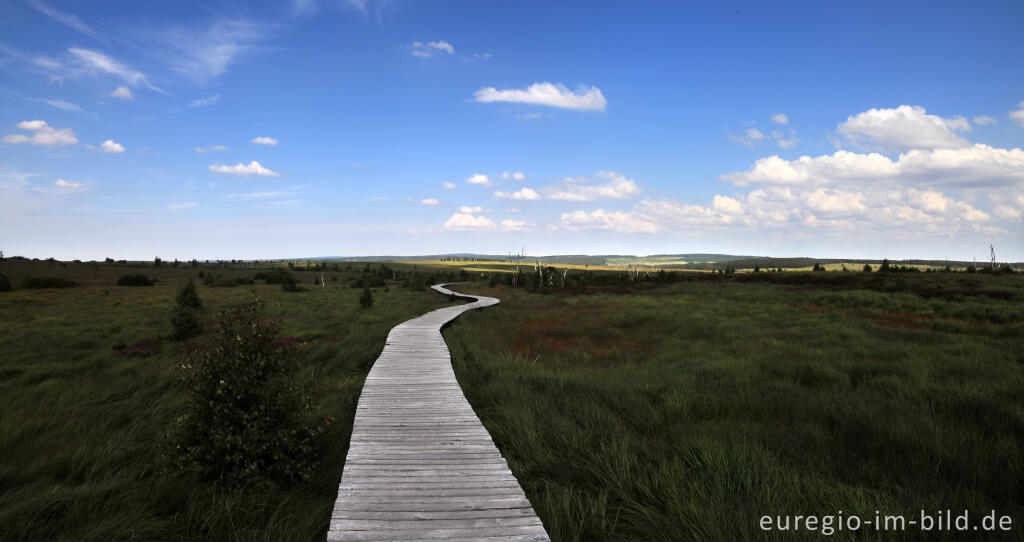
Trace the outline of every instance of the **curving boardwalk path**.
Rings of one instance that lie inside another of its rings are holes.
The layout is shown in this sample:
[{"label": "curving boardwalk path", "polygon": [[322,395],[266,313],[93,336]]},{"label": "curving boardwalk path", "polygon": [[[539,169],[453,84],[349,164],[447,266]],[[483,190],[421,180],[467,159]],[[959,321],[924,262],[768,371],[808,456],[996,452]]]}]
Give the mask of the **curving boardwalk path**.
[{"label": "curving boardwalk path", "polygon": [[435,284],[436,291],[477,300],[473,303],[438,309],[392,328],[384,349],[369,373],[358,403],[350,445],[327,537],[328,541],[404,541],[419,540],[502,541],[550,541],[543,526],[497,448],[465,398],[454,375],[449,352],[440,332],[442,326],[466,311],[497,304],[499,299],[459,294]]}]

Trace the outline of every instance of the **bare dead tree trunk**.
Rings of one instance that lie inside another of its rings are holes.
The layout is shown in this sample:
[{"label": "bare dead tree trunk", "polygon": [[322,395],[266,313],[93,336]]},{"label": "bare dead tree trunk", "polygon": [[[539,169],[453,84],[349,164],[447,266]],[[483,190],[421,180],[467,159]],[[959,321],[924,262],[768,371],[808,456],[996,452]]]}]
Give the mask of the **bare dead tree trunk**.
[{"label": "bare dead tree trunk", "polygon": [[567,274],[570,268],[566,267],[562,269],[561,284],[561,286],[564,290],[565,286],[565,282]]},{"label": "bare dead tree trunk", "polygon": [[514,288],[517,284],[517,278],[518,280],[520,262],[524,256],[525,250],[524,246],[519,253],[513,257],[509,252],[509,258],[513,260],[515,264],[512,282]]}]

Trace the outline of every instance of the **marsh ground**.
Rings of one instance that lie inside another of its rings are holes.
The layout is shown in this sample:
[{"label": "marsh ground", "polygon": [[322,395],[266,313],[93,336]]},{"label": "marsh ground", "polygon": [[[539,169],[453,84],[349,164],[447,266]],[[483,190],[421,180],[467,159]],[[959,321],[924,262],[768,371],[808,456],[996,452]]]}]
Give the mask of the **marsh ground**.
[{"label": "marsh ground", "polygon": [[[476,284],[463,290],[502,298],[498,307],[464,315],[446,330],[457,375],[468,397],[519,479],[554,540],[759,540],[771,536],[758,528],[758,518],[767,514],[919,514],[919,510],[969,510],[977,517],[992,510],[1014,517],[1015,531],[1004,536],[1020,538],[1024,529],[1024,282],[1020,277],[984,277],[955,274],[911,274],[829,284],[840,274],[775,277],[786,284],[721,277],[657,285],[595,287],[568,294],[556,289],[542,293]],[[872,532],[833,534],[838,539],[875,538]],[[802,538],[793,532],[774,534],[781,539]],[[933,539],[943,535],[918,533],[905,536]],[[820,532],[803,532],[808,539],[820,539]]]},{"label": "marsh ground", "polygon": [[[499,297],[501,305],[465,314],[444,331],[462,387],[519,479],[554,540],[760,540],[756,519],[765,514],[909,514],[924,509],[996,510],[1014,517],[1013,539],[1024,530],[1024,277],[934,273],[870,274],[826,272],[724,276],[703,274],[636,283],[610,277],[573,288],[530,291],[476,281],[459,289]],[[189,279],[212,273],[223,279],[252,277],[259,270],[243,266],[123,267],[116,265],[5,261],[0,269],[17,287],[27,275],[67,277],[82,284],[70,289],[17,289],[0,295],[0,540],[322,540],[344,460],[351,423],[362,381],[392,326],[450,301],[418,286],[431,278],[402,276],[416,268],[408,265],[377,289],[372,309],[360,309],[358,282],[382,277],[380,264],[326,270],[326,289],[311,285],[320,272],[294,272],[305,292],[290,293],[263,283],[225,288],[199,286],[207,313],[260,296],[300,346],[299,382],[313,395],[319,415],[334,415],[322,447],[322,467],[312,483],[289,488],[258,481],[233,492],[162,472],[162,435],[182,404],[178,367],[185,347],[167,340],[174,293]],[[117,287],[118,276],[139,272],[160,279],[153,287]]]}]

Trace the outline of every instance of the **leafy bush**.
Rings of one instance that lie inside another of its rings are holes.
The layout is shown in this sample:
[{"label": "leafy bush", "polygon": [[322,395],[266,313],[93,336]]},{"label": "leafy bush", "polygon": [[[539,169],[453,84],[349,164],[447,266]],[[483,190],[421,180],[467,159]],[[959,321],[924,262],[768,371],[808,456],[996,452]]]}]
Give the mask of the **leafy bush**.
[{"label": "leafy bush", "polygon": [[304,415],[310,408],[308,398],[302,395],[292,379],[296,366],[291,345],[281,337],[279,323],[265,315],[260,303],[247,303],[222,312],[216,324],[216,334],[211,340],[192,349],[182,369],[187,396],[187,410],[171,426],[172,459],[179,469],[233,488],[257,477],[264,477],[285,485],[310,479],[317,468],[315,443],[319,430],[304,423]]},{"label": "leafy bush", "polygon": [[0,291],[10,291],[14,289],[7,277],[0,272]]},{"label": "leafy bush", "polygon": [[295,282],[294,276],[290,272],[282,270],[277,270],[261,274],[266,284],[282,284],[290,282]]},{"label": "leafy bush", "polygon": [[248,278],[242,277],[236,278],[224,278],[216,280],[212,285],[215,287],[233,287],[241,285],[248,285],[255,284],[253,280]]},{"label": "leafy bush", "polygon": [[79,283],[75,281],[58,277],[26,277],[22,285],[23,288],[31,289],[46,288],[67,288],[79,286]]},{"label": "leafy bush", "polygon": [[372,306],[374,301],[373,297],[372,292],[369,287],[363,289],[363,291],[359,298],[359,303],[362,308],[366,309]]},{"label": "leafy bush", "polygon": [[117,285],[122,286],[153,286],[154,282],[144,275],[140,274],[128,274],[120,277],[117,282]]},{"label": "leafy bush", "polygon": [[202,333],[203,327],[198,315],[202,308],[202,303],[197,294],[194,283],[190,280],[176,296],[176,307],[171,320],[173,330],[172,338],[179,341],[198,336]]},{"label": "leafy bush", "polygon": [[282,291],[289,292],[297,292],[304,291],[304,288],[299,287],[294,277],[289,274],[286,280],[281,283]]}]

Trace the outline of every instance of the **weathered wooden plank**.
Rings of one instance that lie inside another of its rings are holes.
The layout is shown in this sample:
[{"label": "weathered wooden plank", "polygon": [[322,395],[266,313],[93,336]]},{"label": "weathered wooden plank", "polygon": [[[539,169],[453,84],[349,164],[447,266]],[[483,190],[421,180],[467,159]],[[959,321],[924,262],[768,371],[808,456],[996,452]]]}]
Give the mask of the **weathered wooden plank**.
[{"label": "weathered wooden plank", "polygon": [[482,510],[450,510],[428,511],[382,511],[348,510],[341,512],[336,512],[332,515],[332,519],[393,520],[458,519],[467,518],[476,519],[494,517],[532,517],[535,512],[528,506],[513,508],[497,508]]},{"label": "weathered wooden plank", "polygon": [[532,540],[549,540],[543,526],[520,526],[488,527],[459,529],[455,528],[429,530],[423,529],[358,531],[354,530],[334,529],[329,529],[327,540],[359,541],[363,542],[383,540],[393,541],[402,540],[442,540],[456,538],[461,538],[471,540],[484,540],[490,536],[529,535],[546,535],[542,538]]},{"label": "weathered wooden plank", "polygon": [[340,518],[331,520],[331,530],[377,531],[382,530],[411,530],[466,529],[489,528],[512,526],[542,526],[536,516],[519,517],[462,518],[454,519],[421,519],[407,520],[389,519],[385,520],[363,519],[348,519]]},{"label": "weathered wooden plank", "polygon": [[548,542],[547,534],[505,461],[462,393],[452,368],[449,352],[439,329],[463,312],[496,304],[498,299],[458,295],[437,284],[435,290],[476,300],[469,304],[438,309],[394,327],[388,334],[385,347],[366,378],[359,400],[347,458],[327,537],[328,540],[473,540],[519,542]]}]

